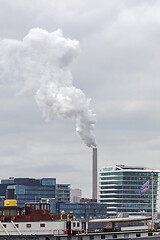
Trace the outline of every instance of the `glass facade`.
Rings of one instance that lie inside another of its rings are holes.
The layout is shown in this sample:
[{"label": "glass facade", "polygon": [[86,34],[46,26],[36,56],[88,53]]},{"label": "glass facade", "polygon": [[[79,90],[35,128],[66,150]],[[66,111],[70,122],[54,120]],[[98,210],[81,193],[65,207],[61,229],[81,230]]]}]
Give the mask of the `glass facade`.
[{"label": "glass facade", "polygon": [[107,216],[107,204],[91,203],[58,203],[57,206],[57,211],[59,214],[63,211],[66,213],[64,214],[69,214],[73,215],[76,219],[80,219],[82,218],[86,219],[97,218],[106,218]]},{"label": "glass facade", "polygon": [[17,201],[18,206],[23,206],[28,202],[38,202],[43,200],[48,201],[49,199],[51,213],[56,213],[57,209],[55,204],[61,202],[65,203],[69,203],[70,201],[70,184],[56,184],[56,178],[44,178],[40,179],[28,178],[17,178],[11,177],[8,179],[3,179],[1,180],[0,189],[0,196],[2,200],[1,202],[0,200],[0,205],[4,205],[3,204],[4,199],[6,199],[6,190],[9,189],[14,189],[14,197]]},{"label": "glass facade", "polygon": [[41,180],[41,184],[44,186],[55,186],[56,184],[56,179],[54,178],[42,178]]},{"label": "glass facade", "polygon": [[56,197],[56,202],[70,202],[70,184],[56,184],[56,193],[55,191]]},{"label": "glass facade", "polygon": [[5,198],[4,196],[0,196],[0,207],[4,206],[4,202]]},{"label": "glass facade", "polygon": [[[153,170],[148,170],[145,168],[132,167],[128,167],[121,165],[116,165],[115,167],[109,168],[104,168],[100,171],[99,176],[99,202],[108,204],[107,212],[109,216],[114,216],[121,212],[126,212],[132,215],[140,215],[144,214],[146,215],[152,213],[152,173],[153,175],[153,188],[154,208],[154,212],[156,211],[158,203],[159,177],[159,171]],[[149,190],[141,195],[140,189],[149,179]]]},{"label": "glass facade", "polygon": [[56,180],[55,178],[51,179],[52,178],[46,179],[48,178],[40,180],[41,184],[42,185],[8,185],[7,189],[14,189],[15,191],[15,198],[17,201],[18,206],[23,206],[28,202],[38,202],[43,198],[55,198],[55,188]]}]

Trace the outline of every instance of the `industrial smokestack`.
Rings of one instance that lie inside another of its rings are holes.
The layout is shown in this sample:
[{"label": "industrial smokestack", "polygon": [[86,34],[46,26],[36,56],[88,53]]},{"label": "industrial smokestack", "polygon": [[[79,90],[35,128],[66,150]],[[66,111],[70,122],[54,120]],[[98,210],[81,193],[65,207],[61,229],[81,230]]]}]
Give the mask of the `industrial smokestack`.
[{"label": "industrial smokestack", "polygon": [[97,148],[93,148],[93,154],[92,161],[93,159],[92,166],[92,199],[97,199]]}]

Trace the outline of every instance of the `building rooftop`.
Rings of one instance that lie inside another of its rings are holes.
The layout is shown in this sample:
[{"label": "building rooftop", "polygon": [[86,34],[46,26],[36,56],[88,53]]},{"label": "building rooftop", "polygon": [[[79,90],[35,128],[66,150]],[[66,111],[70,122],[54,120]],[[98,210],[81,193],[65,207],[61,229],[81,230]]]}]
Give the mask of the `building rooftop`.
[{"label": "building rooftop", "polygon": [[156,172],[160,172],[160,170],[157,170],[153,169],[140,166],[134,166],[118,165],[114,165],[116,166],[112,166],[105,168],[103,168],[99,171],[141,171],[152,172],[152,171]]}]

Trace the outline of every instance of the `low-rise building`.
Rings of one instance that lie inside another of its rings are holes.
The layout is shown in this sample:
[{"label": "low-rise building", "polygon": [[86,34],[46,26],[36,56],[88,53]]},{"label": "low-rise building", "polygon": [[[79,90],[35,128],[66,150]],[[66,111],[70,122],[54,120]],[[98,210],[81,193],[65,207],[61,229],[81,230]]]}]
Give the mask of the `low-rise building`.
[{"label": "low-rise building", "polygon": [[70,202],[73,203],[79,203],[82,195],[82,193],[81,189],[72,189],[71,187],[70,196]]},{"label": "low-rise building", "polygon": [[107,216],[107,204],[93,203],[58,203],[57,206],[57,213],[61,214],[63,212],[66,214],[70,214],[74,216],[77,219],[81,219],[83,218],[87,220],[87,219],[98,218],[106,218]]}]

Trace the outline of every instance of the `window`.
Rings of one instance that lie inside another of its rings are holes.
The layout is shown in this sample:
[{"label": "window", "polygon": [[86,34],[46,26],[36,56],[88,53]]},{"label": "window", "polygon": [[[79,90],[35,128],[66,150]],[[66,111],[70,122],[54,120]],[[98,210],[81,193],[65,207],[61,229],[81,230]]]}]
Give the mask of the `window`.
[{"label": "window", "polygon": [[46,237],[45,240],[50,240],[50,238]]},{"label": "window", "polygon": [[42,223],[41,222],[40,227],[45,227],[45,225],[46,224]]},{"label": "window", "polygon": [[39,209],[39,205],[37,203],[35,206],[36,209]]},{"label": "window", "polygon": [[31,228],[31,224],[26,224],[27,229],[28,228]]},{"label": "window", "polygon": [[18,228],[20,226],[17,224],[14,225]]},{"label": "window", "polygon": [[141,235],[142,234],[138,233],[137,232],[136,237],[141,237]]},{"label": "window", "polygon": [[80,225],[79,221],[78,223],[77,221],[77,227],[81,226]]},{"label": "window", "polygon": [[4,215],[7,216],[9,215],[9,210],[4,210]]},{"label": "window", "polygon": [[93,234],[92,236],[91,234],[89,237],[90,240],[93,240],[94,238]]},{"label": "window", "polygon": [[3,227],[6,228],[6,224],[3,224]]},{"label": "window", "polygon": [[76,222],[73,222],[73,226],[74,228],[76,224],[74,223]]},{"label": "window", "polygon": [[101,239],[105,239],[105,235],[101,235]]},{"label": "window", "polygon": [[127,233],[125,233],[124,236],[124,238],[129,238],[129,234]]},{"label": "window", "polygon": [[153,236],[153,234],[154,233],[150,232],[149,231],[148,236]]},{"label": "window", "polygon": [[117,234],[113,234],[113,238],[117,238]]},{"label": "window", "polygon": [[12,209],[11,208],[11,213],[12,217],[14,215],[16,215],[16,210]]}]

